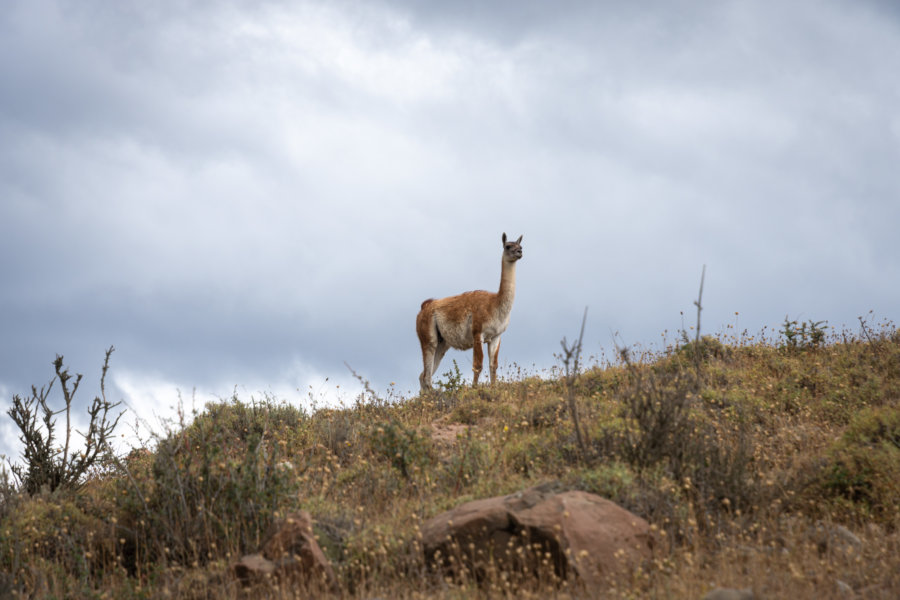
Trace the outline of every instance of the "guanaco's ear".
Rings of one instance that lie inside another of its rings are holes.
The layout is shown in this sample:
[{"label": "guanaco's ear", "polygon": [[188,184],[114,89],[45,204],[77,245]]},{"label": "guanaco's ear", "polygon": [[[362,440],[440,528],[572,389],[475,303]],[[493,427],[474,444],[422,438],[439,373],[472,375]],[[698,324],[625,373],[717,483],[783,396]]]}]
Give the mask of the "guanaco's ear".
[{"label": "guanaco's ear", "polygon": [[507,240],[507,236],[505,232],[502,235],[502,241],[504,245],[506,244]]},{"label": "guanaco's ear", "polygon": [[523,238],[523,235],[520,235],[516,243],[520,245]]}]

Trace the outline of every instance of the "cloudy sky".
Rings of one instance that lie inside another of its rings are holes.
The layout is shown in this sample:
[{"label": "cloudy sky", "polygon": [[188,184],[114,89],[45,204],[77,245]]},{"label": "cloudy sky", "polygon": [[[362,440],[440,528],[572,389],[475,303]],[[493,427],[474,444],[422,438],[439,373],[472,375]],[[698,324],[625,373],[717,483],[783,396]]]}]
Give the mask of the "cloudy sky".
[{"label": "cloudy sky", "polygon": [[[109,393],[145,417],[166,414],[178,393],[199,403],[237,391],[245,399],[268,392],[298,405],[313,396],[351,398],[360,391],[344,360],[379,390],[415,391],[422,364],[413,322],[422,299],[498,287],[502,233],[524,236],[515,306],[500,361],[538,372],[552,366],[562,335],[576,335],[582,312],[589,305],[586,352],[612,348],[612,339],[648,346],[682,325],[680,311],[692,312],[702,266],[707,265],[702,327],[709,332],[779,325],[786,316],[852,326],[871,309],[880,320],[900,318],[900,13],[891,2],[596,2],[501,1],[234,2],[12,0],[0,14],[0,405],[50,379],[56,353],[84,377],[81,403],[96,395],[104,349],[114,344]],[[16,453],[15,432],[5,415],[0,426],[0,453]],[[438,371],[455,358],[468,375],[469,355],[454,351]]]}]

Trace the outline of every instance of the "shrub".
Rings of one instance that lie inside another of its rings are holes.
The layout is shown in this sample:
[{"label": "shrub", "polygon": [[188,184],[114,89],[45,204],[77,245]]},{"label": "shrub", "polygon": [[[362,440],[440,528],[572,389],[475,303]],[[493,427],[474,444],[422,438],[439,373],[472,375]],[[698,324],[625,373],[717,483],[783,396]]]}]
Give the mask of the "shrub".
[{"label": "shrub", "polygon": [[690,392],[696,383],[680,371],[671,372],[655,365],[648,367],[632,366],[629,381],[619,390],[623,416],[627,425],[622,431],[622,443],[621,450],[626,460],[640,471],[664,461],[670,462],[677,467],[681,462],[683,447],[682,441],[692,434],[689,416],[690,402]]},{"label": "shrub", "polygon": [[127,477],[119,480],[121,503],[134,530],[136,548],[182,565],[202,564],[222,556],[255,551],[262,536],[279,511],[295,501],[298,484],[293,465],[287,460],[285,435],[297,427],[304,415],[293,407],[267,400],[244,405],[235,398],[230,402],[213,403],[191,424],[160,438],[150,467],[142,477],[139,470],[122,465]]},{"label": "shrub", "polygon": [[457,423],[468,425],[475,425],[483,418],[492,413],[492,406],[490,402],[480,397],[478,393],[478,388],[463,394],[461,400],[450,413],[450,420]]},{"label": "shrub", "polygon": [[[539,432],[522,432],[512,437],[502,447],[499,458],[506,467],[516,473],[520,473],[527,477],[547,471],[549,465],[554,462],[555,457],[559,463],[559,456],[553,457],[553,453],[559,454],[556,444],[547,444],[547,432],[541,431]],[[471,461],[471,447],[465,448],[470,454]]]},{"label": "shrub", "polygon": [[349,464],[353,458],[353,444],[360,435],[358,423],[358,416],[348,409],[320,409],[310,421],[310,434],[312,438],[310,442],[314,444],[321,444],[334,456],[338,458],[342,464]]},{"label": "shrub", "polygon": [[452,369],[443,374],[443,379],[436,382],[436,386],[443,392],[450,395],[455,395],[463,389],[464,385],[464,380],[455,358],[452,362]]},{"label": "shrub", "polygon": [[[53,363],[55,374],[47,386],[39,390],[33,385],[31,397],[13,396],[13,406],[7,411],[21,432],[20,439],[24,445],[24,465],[14,465],[10,468],[26,493],[33,495],[45,487],[51,492],[59,488],[72,488],[78,486],[84,476],[99,460],[106,450],[122,412],[112,420],[109,412],[121,403],[110,403],[105,396],[105,379],[109,366],[109,359],[115,348],[111,347],[106,352],[100,384],[101,395],[94,399],[88,411],[90,418],[87,432],[81,434],[84,439],[84,450],[77,451],[71,446],[72,438],[71,413],[73,400],[83,376],[77,373],[71,385],[72,377],[63,365],[63,356],[57,355]],[[63,394],[64,408],[58,411],[51,410],[47,401],[53,385],[58,380]],[[66,417],[66,424],[63,447],[57,448],[56,423],[55,416],[64,412]],[[41,412],[41,425],[37,422]]]},{"label": "shrub", "polygon": [[411,479],[413,473],[425,466],[430,461],[431,447],[430,440],[397,421],[392,420],[374,426],[367,434],[369,446],[373,454],[389,460],[405,479]]},{"label": "shrub", "polygon": [[16,510],[0,522],[0,537],[4,551],[0,556],[0,571],[11,574],[21,587],[32,589],[40,576],[40,566],[58,568],[71,579],[85,581],[101,572],[119,564],[122,548],[117,530],[109,522],[104,503],[86,501],[84,496],[57,493],[52,495],[37,494],[18,503]]},{"label": "shrub", "polygon": [[558,426],[562,419],[566,406],[555,397],[551,397],[547,399],[534,401],[523,407],[520,411],[521,420],[519,425],[525,427],[530,427],[536,429],[543,429]]},{"label": "shrub", "polygon": [[800,323],[796,320],[791,320],[786,316],[780,332],[785,341],[782,347],[791,350],[806,350],[819,347],[823,345],[825,341],[825,330],[824,326],[827,325],[827,321],[808,321]]},{"label": "shrub", "polygon": [[626,465],[616,461],[594,467],[581,473],[580,478],[575,482],[577,488],[610,499],[621,502],[621,499],[627,497],[629,491],[634,485],[634,475]]},{"label": "shrub", "polygon": [[728,358],[731,354],[731,349],[726,346],[718,339],[712,336],[703,336],[698,340],[685,341],[677,347],[675,354],[681,360],[672,362],[673,366],[687,366],[690,361],[700,362],[707,361],[712,358]]},{"label": "shrub", "polygon": [[443,479],[447,489],[451,489],[454,497],[463,489],[476,483],[480,478],[488,462],[488,450],[484,441],[474,436],[470,428],[466,430],[466,435],[456,444],[456,451],[444,466]]},{"label": "shrub", "polygon": [[[629,377],[618,392],[621,408],[620,418],[607,427],[601,446],[603,453],[618,457],[633,468],[639,477],[649,476],[675,482],[694,506],[710,519],[716,519],[720,512],[749,507],[755,501],[756,490],[748,481],[754,452],[739,408],[726,412],[715,402],[700,402],[701,395],[696,391],[699,383],[695,375],[685,367],[672,368],[671,364],[664,361],[651,365],[629,365]],[[661,502],[671,502],[669,498],[660,496]],[[649,507],[650,512],[659,512],[657,508]]]},{"label": "shrub", "polygon": [[864,409],[854,418],[841,438],[831,449],[829,462],[824,470],[822,485],[826,494],[833,498],[841,498],[880,518],[893,518],[900,514],[898,503],[900,496],[900,406],[884,406]]},{"label": "shrub", "polygon": [[5,464],[0,463],[0,522],[10,513],[14,511],[20,500],[20,498],[16,491],[14,482],[11,480],[10,473]]}]

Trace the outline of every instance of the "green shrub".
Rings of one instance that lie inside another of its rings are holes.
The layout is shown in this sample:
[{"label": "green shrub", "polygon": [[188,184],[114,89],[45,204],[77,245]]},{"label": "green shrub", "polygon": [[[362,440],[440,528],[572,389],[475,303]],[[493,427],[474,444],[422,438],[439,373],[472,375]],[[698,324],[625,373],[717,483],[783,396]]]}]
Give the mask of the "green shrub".
[{"label": "green shrub", "polygon": [[529,403],[526,407],[522,408],[519,414],[521,420],[518,425],[524,427],[530,427],[536,429],[541,429],[555,427],[559,425],[565,414],[566,405],[558,399],[554,397],[550,397],[544,400],[536,400]]},{"label": "green shrub", "polygon": [[824,344],[826,335],[825,328],[827,321],[811,321],[799,322],[796,320],[791,320],[786,316],[780,332],[785,341],[781,347],[792,351],[801,350],[807,350],[820,347]]},{"label": "green shrub", "polygon": [[310,437],[307,441],[307,446],[319,444],[323,446],[343,464],[349,464],[353,459],[353,448],[360,435],[359,414],[347,409],[320,409],[310,421]]},{"label": "green shrub", "polygon": [[[547,444],[547,433],[542,431],[534,432],[526,431],[517,434],[502,445],[500,459],[505,466],[513,472],[528,477],[544,472],[554,462],[561,462],[556,444]],[[552,456],[552,452],[556,454],[556,457]]]},{"label": "green shrub", "polygon": [[289,460],[284,435],[295,429],[304,415],[289,405],[278,405],[268,400],[244,405],[235,398],[230,402],[213,403],[190,425],[170,432],[158,441],[151,468],[143,477],[124,466],[128,476],[119,480],[119,500],[135,533],[135,545],[160,558],[184,565],[203,564],[222,556],[255,551],[262,536],[280,510],[294,507],[298,483],[294,465]]},{"label": "green shrub", "polygon": [[900,511],[900,433],[900,409],[896,405],[864,409],[852,421],[842,437],[831,449],[829,462],[824,471],[822,485],[826,494],[849,501],[877,517],[886,518],[896,517]]},{"label": "green shrub", "polygon": [[747,508],[755,502],[757,489],[749,482],[754,453],[740,407],[721,408],[724,403],[697,391],[698,380],[688,367],[674,368],[664,361],[653,365],[630,365],[628,379],[617,392],[621,407],[620,417],[606,427],[600,442],[601,455],[616,457],[633,468],[638,477],[661,478],[676,482],[693,504],[713,520],[723,511]]},{"label": "green shrub", "polygon": [[414,473],[418,471],[430,462],[431,452],[431,442],[429,438],[412,429],[406,427],[398,421],[390,421],[373,426],[367,435],[369,447],[374,455],[388,460],[400,473],[406,479],[411,479]]},{"label": "green shrub", "polygon": [[596,466],[581,473],[577,483],[578,488],[614,501],[618,501],[627,496],[635,481],[635,476],[627,466],[617,461]]},{"label": "green shrub", "polygon": [[[628,382],[620,388],[620,400],[622,404],[622,413],[626,426],[621,432],[622,439],[621,450],[625,459],[639,471],[653,466],[662,461],[669,461],[677,467],[680,463],[684,440],[692,434],[689,413],[691,406],[691,391],[695,386],[695,380],[681,371],[670,371],[661,366],[654,365],[648,367],[634,366],[630,369]],[[680,473],[676,473],[676,478],[680,478]]]},{"label": "green shrub", "polygon": [[490,402],[482,398],[476,390],[467,390],[468,393],[464,393],[455,407],[450,414],[450,419],[455,422],[467,425],[475,425],[480,420],[491,413],[493,408]]},{"label": "green shrub", "polygon": [[488,449],[485,442],[472,434],[472,430],[467,428],[465,436],[460,439],[455,446],[455,451],[444,465],[443,478],[446,489],[452,490],[452,495],[456,496],[460,491],[479,481],[484,470],[488,463]]},{"label": "green shrub", "polygon": [[450,371],[443,373],[443,378],[436,382],[437,388],[443,392],[450,395],[454,395],[460,392],[464,386],[464,380],[455,358],[452,362],[452,368]]},{"label": "green shrub", "polygon": [[690,361],[707,361],[712,358],[725,358],[729,357],[731,353],[731,349],[726,346],[718,339],[712,336],[706,336],[700,337],[699,341],[695,340],[687,341],[678,346],[675,355],[679,360],[677,362],[673,361],[672,365],[686,366],[690,364]]},{"label": "green shrub", "polygon": [[57,492],[53,494],[38,494],[19,503],[17,509],[0,522],[0,572],[10,573],[24,589],[33,589],[37,575],[35,565],[54,566],[67,574],[68,579],[85,581],[106,569],[120,565],[123,559],[123,544],[119,541],[125,533],[116,527],[115,521],[99,505],[74,496]]}]

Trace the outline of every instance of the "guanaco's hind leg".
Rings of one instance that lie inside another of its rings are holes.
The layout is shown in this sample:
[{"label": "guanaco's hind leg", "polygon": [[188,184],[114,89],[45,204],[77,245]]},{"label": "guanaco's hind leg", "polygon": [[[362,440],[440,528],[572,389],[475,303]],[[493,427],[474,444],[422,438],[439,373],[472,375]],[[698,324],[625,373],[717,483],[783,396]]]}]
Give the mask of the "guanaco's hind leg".
[{"label": "guanaco's hind leg", "polygon": [[431,383],[433,371],[433,364],[435,353],[435,349],[429,345],[423,344],[422,346],[423,362],[423,370],[419,378],[421,390],[426,390],[432,387]]},{"label": "guanaco's hind leg", "polygon": [[496,375],[498,367],[498,363],[500,340],[499,336],[492,339],[488,344],[488,353],[490,368],[490,380],[491,384],[494,384],[496,380]]},{"label": "guanaco's hind leg", "polygon": [[423,371],[419,376],[421,390],[426,390],[431,389],[432,385],[431,381],[436,363],[435,360],[439,347],[437,331],[434,322],[433,314],[428,314],[425,310],[423,304],[423,309],[417,317],[417,334],[421,344],[423,363]]}]

